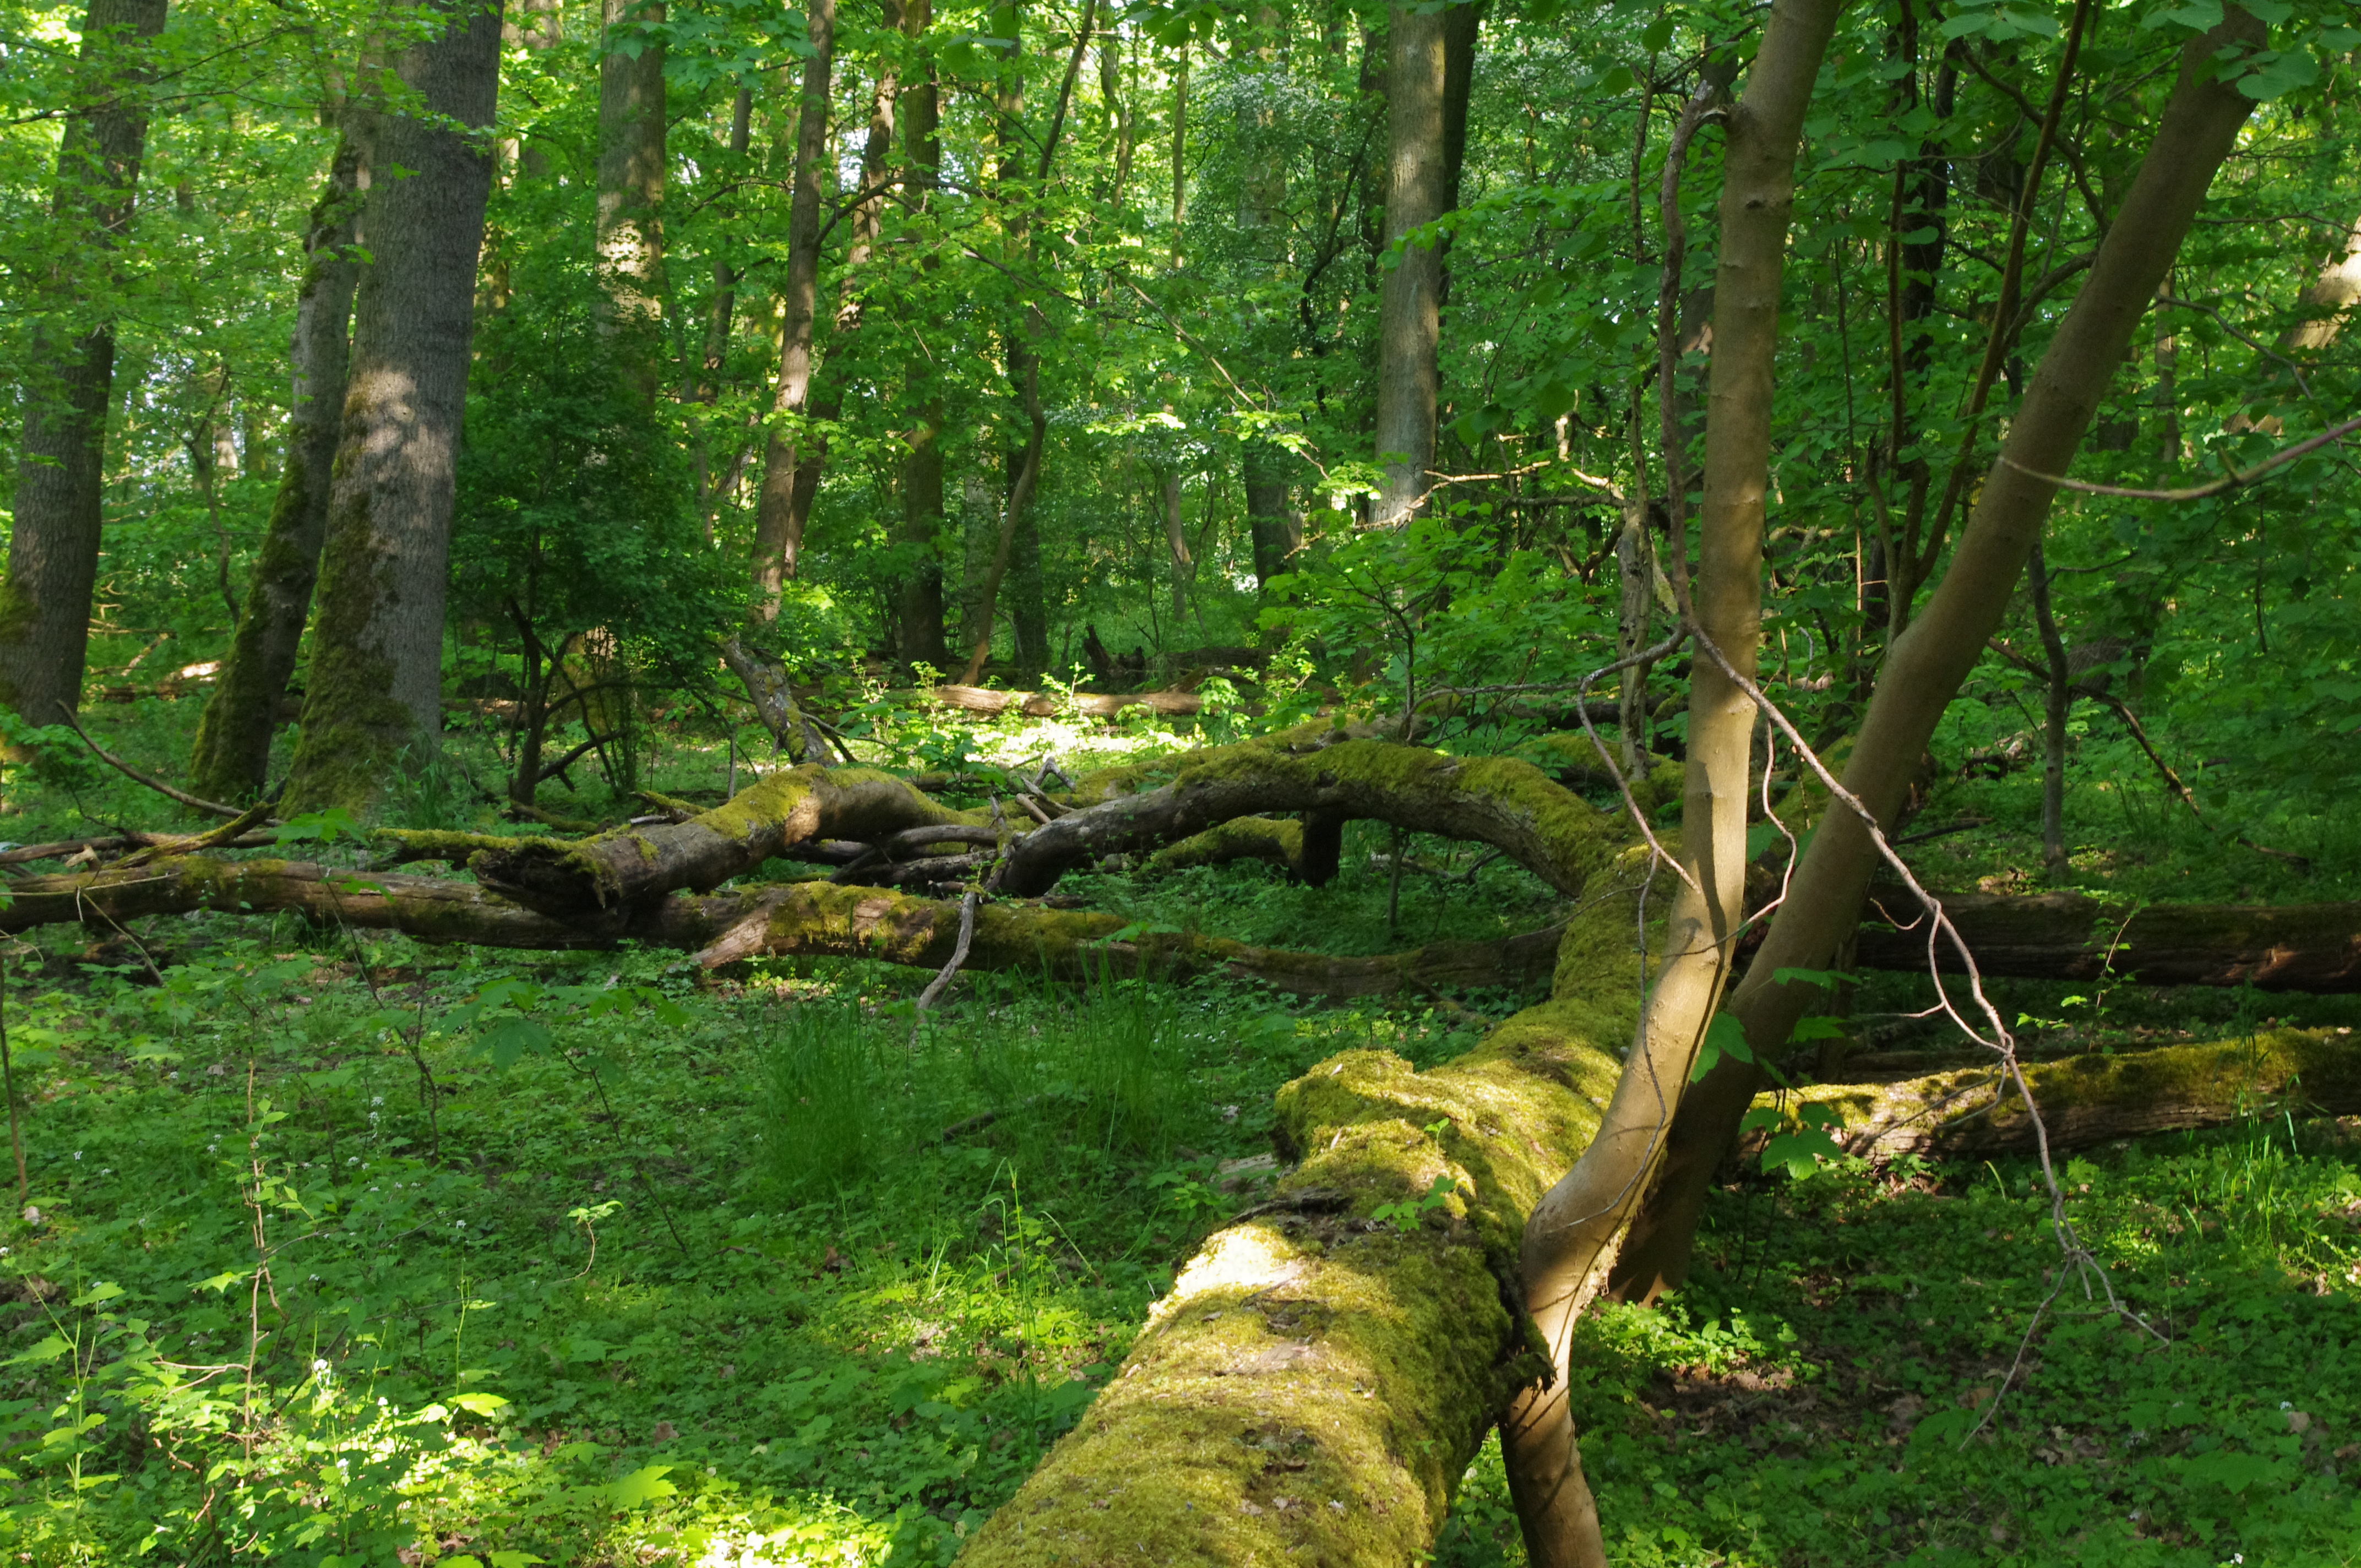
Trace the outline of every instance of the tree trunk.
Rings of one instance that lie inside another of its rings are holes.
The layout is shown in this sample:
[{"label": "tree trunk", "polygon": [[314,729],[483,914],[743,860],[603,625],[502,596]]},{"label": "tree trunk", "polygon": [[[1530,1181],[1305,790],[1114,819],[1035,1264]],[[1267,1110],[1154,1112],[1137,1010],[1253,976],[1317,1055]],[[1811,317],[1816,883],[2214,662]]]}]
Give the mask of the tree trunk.
[{"label": "tree trunk", "polygon": [[[1521,1270],[1525,1303],[1547,1346],[1554,1376],[1523,1388],[1500,1423],[1502,1448],[1530,1560],[1539,1568],[1603,1565],[1606,1552],[1567,1407],[1573,1321],[1597,1287],[1662,1155],[1673,1111],[1701,1052],[1733,959],[1744,913],[1752,704],[1702,650],[1693,660],[1680,856],[1683,875],[1665,929],[1663,958],[1612,1099],[1581,1157],[1533,1209],[1522,1231]],[[1743,94],[1727,120],[1699,559],[1691,612],[1697,628],[1741,674],[1752,675],[1759,640],[1762,549],[1783,262],[1794,203],[1794,166],[1806,105],[1843,0],[1776,0]]]},{"label": "tree trunk", "polygon": [[1244,444],[1242,455],[1242,481],[1258,593],[1267,588],[1271,579],[1292,569],[1292,557],[1302,546],[1301,521],[1291,508],[1284,450],[1265,442],[1249,439]]},{"label": "tree trunk", "polygon": [[264,788],[278,703],[294,670],[318,569],[345,396],[353,299],[362,269],[353,248],[360,240],[361,205],[368,177],[357,139],[340,135],[323,196],[312,210],[304,241],[308,265],[297,298],[291,356],[293,375],[284,469],[236,634],[199,725],[191,764],[191,788],[207,798],[239,802]]},{"label": "tree trunk", "polygon": [[490,151],[471,133],[492,123],[498,83],[500,16],[473,9],[454,12],[445,31],[406,50],[398,68],[434,118],[377,115],[369,146],[372,169],[415,171],[373,187],[368,217],[371,261],[358,283],[343,424],[332,477],[311,669],[288,802],[291,809],[367,803],[400,760],[420,765],[438,744],[445,602],[455,469],[468,366],[476,275],[491,170]]},{"label": "tree trunk", "polygon": [[[735,287],[740,276],[728,258],[727,252],[718,246],[714,264],[714,285],[694,400],[709,404],[719,397],[734,316]],[[750,147],[753,94],[751,87],[741,85],[734,95],[728,148],[733,159],[743,158]],[[706,459],[700,451],[699,498],[708,483],[704,469]]]},{"label": "tree trunk", "polygon": [[[895,598],[897,656],[906,664],[925,663],[942,673],[950,669],[944,632],[944,602],[937,542],[944,521],[943,459],[940,446],[944,412],[940,377],[923,350],[908,359],[903,401],[908,424],[903,437],[907,449],[902,470],[902,517],[894,540],[903,554]],[[940,159],[939,89],[934,63],[928,60],[922,78],[910,87],[902,127],[906,171],[904,182],[906,200],[924,211],[939,183]],[[910,0],[902,13],[904,32],[922,43],[931,20],[931,0]]]},{"label": "tree trunk", "polygon": [[2039,541],[2032,546],[2026,576],[2038,633],[2045,653],[2042,839],[2045,867],[2053,874],[2062,873],[2068,867],[2069,852],[2065,839],[2064,803],[2068,721],[2070,710],[2072,674],[2050,603],[2051,578]]},{"label": "tree trunk", "polygon": [[664,5],[642,0],[601,0],[603,25],[599,79],[595,242],[600,287],[601,326],[609,333],[642,339],[622,350],[631,360],[631,380],[644,402],[653,402],[658,329],[663,302],[663,241],[659,216],[664,192],[666,110],[664,44],[651,38],[619,33],[627,23],[664,21]]},{"label": "tree trunk", "polygon": [[[840,368],[830,375],[815,367],[805,423],[797,444],[797,462],[782,536],[792,542],[798,556],[825,471],[828,451],[826,430],[840,416],[846,372],[842,363],[862,322],[862,271],[873,258],[880,236],[884,182],[891,161],[898,79],[894,64],[881,64],[871,96],[871,111],[861,166],[861,192],[872,192],[851,210],[851,236],[842,264],[831,354],[840,359]],[[883,21],[888,30],[899,29],[903,12],[898,0],[884,0]]]},{"label": "tree trunk", "polygon": [[1414,514],[1424,500],[1434,451],[1438,383],[1440,248],[1435,245],[1404,245],[1405,236],[1444,214],[1447,192],[1445,115],[1448,21],[1441,9],[1398,4],[1391,9],[1388,76],[1389,170],[1385,200],[1385,239],[1396,263],[1385,276],[1381,293],[1375,441],[1384,481],[1371,502],[1373,522],[1398,525]]},{"label": "tree trunk", "polygon": [[53,724],[79,707],[101,534],[104,440],[113,384],[115,330],[101,303],[93,323],[92,296],[106,295],[107,256],[128,233],[144,146],[148,110],[140,95],[146,41],[162,30],[166,0],[91,0],[82,26],[75,95],[81,105],[66,122],[59,149],[51,208],[56,231],[78,254],[60,258],[45,290],[53,317],[35,323],[24,370],[25,419],[5,582],[0,582],[0,701],[36,726]]},{"label": "tree trunk", "polygon": [[[1981,489],[1949,571],[1921,614],[1891,648],[1843,774],[1844,785],[1883,823],[1892,823],[1937,722],[1998,624],[2048,513],[2054,488],[2034,476],[2063,474],[2220,165],[2255,104],[2211,73],[2213,52],[2263,32],[2247,14],[2234,9],[2221,27],[2189,45],[2156,136],[2077,298],[2048,349]],[[1813,986],[1773,981],[1780,968],[1822,969],[1855,923],[1876,856],[1865,828],[1850,813],[1832,809],[1811,839],[1767,938],[1731,1004],[1757,1057],[1775,1050],[1818,993]],[[1649,1297],[1684,1278],[1706,1188],[1753,1095],[1755,1069],[1727,1059],[1685,1097],[1664,1168],[1618,1265],[1615,1289],[1628,1298]]]},{"label": "tree trunk", "polygon": [[802,519],[794,505],[801,432],[811,387],[820,234],[820,208],[829,170],[828,154],[835,19],[835,0],[809,0],[805,8],[810,53],[806,57],[798,116],[794,186],[789,213],[786,273],[781,294],[783,313],[781,367],[768,429],[755,517],[753,573],[758,612],[764,620],[776,619],[784,580],[796,576]]},{"label": "tree trunk", "polygon": [[[1654,598],[1655,554],[1643,497],[1627,499],[1615,544],[1619,584],[1618,658],[1630,658],[1650,645]],[[1621,671],[1618,721],[1620,732],[1620,765],[1626,779],[1642,777],[1647,769],[1649,741],[1648,665],[1637,663]]]},{"label": "tree trunk", "polygon": [[1182,478],[1176,470],[1160,476],[1159,491],[1168,550],[1168,563],[1170,575],[1170,612],[1176,639],[1180,635],[1185,623],[1191,558],[1187,538],[1182,503]]},{"label": "tree trunk", "polygon": [[1186,213],[1186,149],[1189,56],[1185,43],[1179,51],[1174,75],[1172,135],[1170,155],[1171,193],[1171,236],[1170,266],[1177,272],[1183,263],[1183,227]]},{"label": "tree trunk", "polygon": [[2361,299],[2361,221],[2356,221],[2347,231],[2337,254],[2330,258],[2299,298],[2299,309],[2309,319],[2283,334],[2279,345],[2285,351],[2317,353],[2333,344],[2348,313]]}]

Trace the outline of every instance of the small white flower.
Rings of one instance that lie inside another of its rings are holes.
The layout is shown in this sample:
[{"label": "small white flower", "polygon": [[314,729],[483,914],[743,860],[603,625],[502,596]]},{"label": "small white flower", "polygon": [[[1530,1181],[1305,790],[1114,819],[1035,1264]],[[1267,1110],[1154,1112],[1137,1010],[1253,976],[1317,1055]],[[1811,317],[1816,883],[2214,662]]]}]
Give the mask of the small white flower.
[{"label": "small white flower", "polygon": [[71,1158],[76,1161],[82,1160],[82,1151],[77,1150],[73,1152]]},{"label": "small white flower", "polygon": [[456,1227],[461,1229],[467,1228],[467,1223],[464,1221],[456,1222]]},{"label": "small white flower", "polygon": [[312,1364],[312,1371],[315,1376],[324,1376],[329,1372],[329,1364],[324,1359],[315,1358]]},{"label": "small white flower", "polygon": [[359,1164],[357,1157],[349,1157],[346,1162],[347,1167],[355,1166]]},{"label": "small white flower", "polygon": [[384,1102],[384,1098],[380,1095],[372,1097],[370,1103],[374,1106],[381,1106]]},{"label": "small white flower", "polygon": [[169,1079],[172,1080],[178,1080],[181,1074],[176,1069],[172,1069],[168,1074]]}]

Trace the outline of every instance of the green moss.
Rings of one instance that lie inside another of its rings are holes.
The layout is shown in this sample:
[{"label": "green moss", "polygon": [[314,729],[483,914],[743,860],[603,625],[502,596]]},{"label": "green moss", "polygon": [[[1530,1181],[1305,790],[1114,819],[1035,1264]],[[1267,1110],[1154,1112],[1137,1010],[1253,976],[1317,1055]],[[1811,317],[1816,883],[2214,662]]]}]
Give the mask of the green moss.
[{"label": "green moss", "polygon": [[[2246,1108],[2290,1093],[2333,1111],[2361,1107],[2361,1053],[2329,1030],[2278,1030],[2252,1037],[2103,1055],[2087,1054],[2026,1067],[2026,1077],[2053,1143],[2061,1146],[2142,1133],[2218,1123]],[[1818,1085],[1799,1091],[1802,1102],[1834,1107],[1845,1120],[1840,1137],[1850,1146],[1969,1154],[2032,1146],[2031,1125],[2015,1091],[2003,1090],[1995,1068],[1978,1065],[1889,1083]],[[1776,1096],[1766,1096],[1757,1104],[1776,1105]]]},{"label": "green moss", "polygon": [[[1115,1379],[961,1557],[968,1568],[1053,1563],[1211,1565],[1307,1563],[1367,1568],[1423,1561],[1464,1469],[1507,1396],[1534,1375],[1513,1278],[1523,1214],[1588,1142],[1620,1069],[1610,1047],[1627,1038],[1636,1016],[1629,897],[1598,899],[1568,927],[1566,970],[1586,976],[1585,992],[1519,1013],[1468,1055],[1423,1073],[1392,1052],[1356,1049],[1327,1059],[1279,1091],[1279,1138],[1301,1160],[1263,1213],[1216,1234],[1183,1271]],[[1425,1194],[1441,1175],[1459,1191],[1410,1232],[1370,1219],[1376,1207]],[[1606,970],[1622,943],[1620,976]]]},{"label": "green moss", "polygon": [[1223,863],[1240,859],[1260,859],[1293,870],[1301,869],[1303,830],[1301,821],[1257,817],[1238,817],[1199,834],[1166,846],[1148,860],[1148,870],[1161,872]]}]

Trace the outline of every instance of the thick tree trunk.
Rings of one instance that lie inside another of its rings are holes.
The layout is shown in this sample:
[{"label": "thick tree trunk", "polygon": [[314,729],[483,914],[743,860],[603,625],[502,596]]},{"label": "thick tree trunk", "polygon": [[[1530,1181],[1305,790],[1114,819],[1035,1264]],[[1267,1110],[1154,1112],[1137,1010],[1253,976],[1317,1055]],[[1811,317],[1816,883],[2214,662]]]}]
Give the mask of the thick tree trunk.
[{"label": "thick tree trunk", "polygon": [[362,269],[354,248],[360,240],[361,203],[368,178],[358,140],[349,133],[340,137],[323,196],[312,210],[304,239],[308,265],[297,298],[291,356],[293,375],[284,469],[236,634],[199,725],[190,769],[192,791],[216,800],[241,801],[264,788],[278,704],[293,672],[312,599],[327,520],[331,474],[341,430],[353,300]]},{"label": "thick tree trunk", "polygon": [[2356,221],[2347,231],[2337,253],[2330,258],[2300,297],[2299,309],[2308,319],[2282,335],[2280,345],[2286,351],[2317,353],[2333,344],[2352,307],[2361,301],[2361,221]]},{"label": "thick tree trunk", "polygon": [[798,116],[794,187],[789,210],[786,273],[780,295],[783,310],[781,365],[768,430],[755,516],[753,575],[759,614],[765,620],[776,619],[784,580],[796,575],[803,518],[794,504],[803,433],[812,380],[820,234],[820,209],[829,175],[828,151],[835,23],[835,0],[811,0],[804,6],[810,50],[806,57]]},{"label": "thick tree trunk", "polygon": [[1385,199],[1385,238],[1389,247],[1401,247],[1381,291],[1375,443],[1383,472],[1382,488],[1371,501],[1372,521],[1389,526],[1407,521],[1423,502],[1434,452],[1438,386],[1440,246],[1404,245],[1404,237],[1444,214],[1449,174],[1445,154],[1446,37],[1450,24],[1441,9],[1398,3],[1391,8],[1388,75],[1389,166]]},{"label": "thick tree trunk", "polygon": [[406,50],[398,68],[434,118],[378,115],[369,146],[372,169],[413,171],[375,183],[369,206],[370,261],[358,286],[343,425],[335,464],[302,729],[287,796],[290,809],[367,802],[406,752],[414,766],[438,743],[444,610],[456,461],[468,366],[476,274],[491,169],[490,152],[472,133],[492,123],[498,82],[500,16],[470,8],[453,11],[445,31]]},{"label": "thick tree trunk", "polygon": [[[1521,1276],[1526,1306],[1549,1349],[1554,1376],[1522,1389],[1500,1424],[1502,1449],[1530,1559],[1539,1568],[1587,1568],[1605,1563],[1604,1545],[1567,1407],[1573,1321],[1597,1287],[1662,1155],[1674,1108],[1690,1079],[1733,961],[1744,913],[1752,705],[1718,663],[1701,652],[1693,660],[1680,861],[1662,961],[1611,1102],[1580,1158],[1532,1210],[1521,1234]],[[1776,0],[1743,94],[1727,120],[1698,572],[1690,609],[1697,628],[1742,675],[1752,675],[1759,641],[1762,549],[1783,264],[1794,201],[1794,166],[1806,110],[1843,0]]]},{"label": "thick tree trunk", "polygon": [[[1892,823],[1933,729],[1998,624],[2048,513],[2054,488],[2035,476],[2063,474],[2218,169],[2254,104],[2227,83],[2213,80],[2211,57],[2224,47],[2263,36],[2258,23],[2235,8],[2219,29],[2190,44],[2154,139],[2080,292],[2047,351],[1980,491],[1949,571],[1919,617],[1892,647],[1842,775],[1845,786],[1884,823]],[[1775,1050],[1818,992],[1809,985],[1773,981],[1780,968],[1822,970],[1854,924],[1877,856],[1864,827],[1849,813],[1837,810],[1815,832],[1763,948],[1731,1003],[1757,1056]],[[1616,1290],[1645,1297],[1683,1278],[1707,1185],[1754,1093],[1754,1068],[1727,1059],[1686,1096],[1664,1168],[1618,1266]]]},{"label": "thick tree trunk", "polygon": [[100,540],[104,452],[115,356],[114,328],[91,301],[110,291],[103,278],[131,222],[148,116],[139,92],[147,42],[165,26],[166,0],[92,0],[82,24],[76,112],[67,120],[59,147],[51,219],[71,253],[60,257],[47,288],[49,318],[35,323],[23,380],[25,416],[5,582],[0,580],[0,702],[39,727],[79,709]]},{"label": "thick tree trunk", "polygon": [[656,386],[654,334],[661,321],[664,291],[661,211],[665,184],[666,105],[664,44],[653,38],[618,31],[628,23],[664,21],[664,5],[635,0],[601,0],[604,29],[599,72],[595,244],[601,291],[602,325],[609,331],[644,339],[624,350],[633,360],[632,379],[643,400],[653,401]]}]

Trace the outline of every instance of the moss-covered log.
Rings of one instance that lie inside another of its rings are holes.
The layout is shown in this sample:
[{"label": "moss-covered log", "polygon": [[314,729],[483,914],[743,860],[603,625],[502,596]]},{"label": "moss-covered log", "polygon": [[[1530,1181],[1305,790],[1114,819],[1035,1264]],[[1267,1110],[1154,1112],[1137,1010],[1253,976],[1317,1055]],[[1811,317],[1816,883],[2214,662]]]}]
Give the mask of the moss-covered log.
[{"label": "moss-covered log", "polygon": [[1626,839],[1620,817],[1592,806],[1528,762],[1507,758],[1457,758],[1422,748],[1373,740],[1345,740],[1328,745],[1320,732],[1297,730],[1288,736],[1191,752],[1167,763],[1095,775],[1075,792],[1085,806],[1030,833],[1011,850],[1002,886],[1013,894],[1034,895],[1048,891],[1063,872],[1114,854],[1143,855],[1240,817],[1299,811],[1385,821],[1406,829],[1491,844],[1560,892],[1575,895]]},{"label": "moss-covered log", "polygon": [[[0,914],[0,930],[17,931],[46,924],[82,923],[104,928],[143,916],[203,910],[251,913],[297,912],[322,924],[402,932],[426,940],[523,949],[597,948],[624,938],[694,953],[708,967],[753,956],[864,958],[936,970],[947,963],[956,943],[960,904],[876,888],[818,882],[761,885],[711,894],[676,894],[630,908],[609,930],[597,931],[529,909],[474,883],[390,872],[357,872],[280,860],[231,861],[192,854],[87,874],[25,878],[9,885],[13,904]],[[1179,979],[1214,974],[1260,981],[1288,994],[1345,998],[1533,985],[1548,978],[1561,932],[1555,927],[1496,942],[1440,941],[1402,953],[1351,958],[1256,947],[1225,938],[1172,932],[1139,933],[1122,916],[995,903],[982,908],[966,967],[981,970],[1027,970],[1082,980],[1100,971]]]},{"label": "moss-covered log", "polygon": [[988,814],[956,811],[939,804],[897,776],[879,771],[807,764],[769,774],[725,804],[682,822],[625,827],[585,840],[522,839],[476,853],[467,864],[483,883],[519,903],[576,924],[617,934],[631,922],[630,909],[680,889],[705,890],[750,871],[794,845],[819,839],[875,839],[910,828],[952,824],[989,826]]},{"label": "moss-covered log", "polygon": [[[2352,1036],[2329,1030],[2277,1030],[2246,1039],[2069,1058],[2026,1068],[2053,1152],[2154,1133],[2222,1124],[2285,1099],[2298,1113],[2347,1114],[2361,1112],[2361,1054]],[[1855,1153],[1888,1156],[1909,1152],[1957,1158],[2032,1151],[2035,1141],[2032,1122],[2015,1093],[2003,1091],[1996,1066],[1971,1066],[1879,1084],[1827,1084],[1801,1091],[1802,1100],[1836,1108],[1845,1119],[1840,1139]]]},{"label": "moss-covered log", "polygon": [[[2237,985],[2319,993],[2361,992],[2361,903],[2323,904],[2273,907],[2176,905],[2138,907],[2110,904],[2077,892],[2026,896],[1944,893],[1941,902],[1986,975],[2084,981],[2110,976],[2151,984]],[[1857,962],[1872,969],[1924,970],[1928,948],[1915,899],[1896,887],[1873,887],[1857,942]],[[1961,967],[1949,944],[1938,944],[1938,957],[1950,972]]]},{"label": "moss-covered log", "polygon": [[1268,1203],[1213,1236],[1181,1272],[1115,1378],[960,1559],[967,1568],[1138,1562],[1201,1568],[1301,1562],[1343,1568],[1421,1562],[1431,1546],[1458,1478],[1508,1395],[1547,1365],[1529,1340],[1512,1281],[1524,1214],[1587,1143],[1620,1069],[1614,1052],[1635,1025],[1630,900],[1609,898],[1571,927],[1560,949],[1561,992],[1594,992],[1600,1001],[1556,1000],[1515,1015],[1469,1055],[1422,1073],[1389,1052],[1351,1051],[1323,1062],[1279,1092],[1280,1137],[1298,1164]]}]

